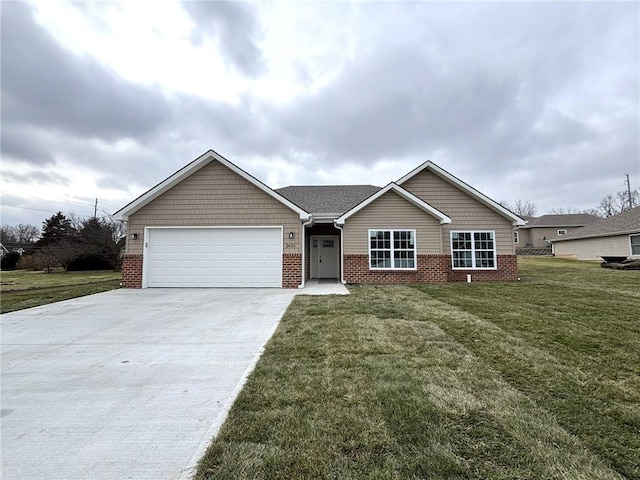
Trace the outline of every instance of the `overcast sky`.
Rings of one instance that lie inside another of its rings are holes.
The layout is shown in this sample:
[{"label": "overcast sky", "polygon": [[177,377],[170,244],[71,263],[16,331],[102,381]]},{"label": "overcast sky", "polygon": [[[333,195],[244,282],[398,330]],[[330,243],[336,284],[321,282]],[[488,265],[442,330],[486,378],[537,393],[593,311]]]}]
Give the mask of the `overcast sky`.
[{"label": "overcast sky", "polygon": [[603,196],[624,189],[625,174],[630,173],[632,188],[640,187],[640,2],[341,2],[279,3],[138,1],[69,3],[45,0],[35,2],[1,1],[1,161],[2,223],[40,223],[58,210],[82,216],[92,214],[96,196],[99,212],[113,212],[211,148],[272,187],[308,184],[372,184],[384,186],[429,159],[497,201],[523,199],[536,202],[540,215],[555,207],[595,208]]}]

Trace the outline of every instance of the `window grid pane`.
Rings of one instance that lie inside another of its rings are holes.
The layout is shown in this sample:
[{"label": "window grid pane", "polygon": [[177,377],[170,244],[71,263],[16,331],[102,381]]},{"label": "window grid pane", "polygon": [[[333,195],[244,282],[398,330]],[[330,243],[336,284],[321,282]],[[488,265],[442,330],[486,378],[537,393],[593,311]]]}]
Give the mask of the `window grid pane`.
[{"label": "window grid pane", "polygon": [[465,268],[492,269],[496,267],[495,260],[495,249],[494,232],[452,232],[451,237],[452,259],[453,268]]},{"label": "window grid pane", "polygon": [[633,255],[640,255],[640,235],[634,235],[630,237],[631,249],[632,256]]},{"label": "window grid pane", "polygon": [[369,237],[370,245],[370,268],[416,269],[416,257],[414,232],[407,230],[379,230],[377,231],[370,231]]}]

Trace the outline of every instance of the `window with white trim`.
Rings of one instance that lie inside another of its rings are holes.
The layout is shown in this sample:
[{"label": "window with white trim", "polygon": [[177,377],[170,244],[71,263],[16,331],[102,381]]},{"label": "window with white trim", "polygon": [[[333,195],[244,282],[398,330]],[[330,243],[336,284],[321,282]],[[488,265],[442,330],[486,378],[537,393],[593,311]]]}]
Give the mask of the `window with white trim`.
[{"label": "window with white trim", "polygon": [[416,253],[415,230],[369,230],[369,265],[371,269],[416,269]]},{"label": "window with white trim", "polygon": [[514,243],[519,243],[519,233],[518,231],[514,231],[513,234],[514,239]]},{"label": "window with white trim", "polygon": [[495,231],[451,231],[451,240],[452,264],[453,269],[496,269],[496,264]]},{"label": "window with white trim", "polygon": [[565,229],[561,229],[557,230],[557,235],[559,235],[559,236],[567,234],[567,230]]},{"label": "window with white trim", "polygon": [[640,235],[630,235],[631,255],[640,255]]}]

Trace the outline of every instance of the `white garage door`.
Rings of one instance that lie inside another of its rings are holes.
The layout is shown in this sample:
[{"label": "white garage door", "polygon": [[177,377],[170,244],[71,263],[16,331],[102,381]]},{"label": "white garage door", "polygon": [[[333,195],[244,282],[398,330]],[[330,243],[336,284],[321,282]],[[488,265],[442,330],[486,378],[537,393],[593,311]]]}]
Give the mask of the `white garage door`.
[{"label": "white garage door", "polygon": [[144,270],[145,280],[143,286],[152,287],[282,287],[282,231],[281,227],[251,228],[234,228],[149,228],[145,240]]}]

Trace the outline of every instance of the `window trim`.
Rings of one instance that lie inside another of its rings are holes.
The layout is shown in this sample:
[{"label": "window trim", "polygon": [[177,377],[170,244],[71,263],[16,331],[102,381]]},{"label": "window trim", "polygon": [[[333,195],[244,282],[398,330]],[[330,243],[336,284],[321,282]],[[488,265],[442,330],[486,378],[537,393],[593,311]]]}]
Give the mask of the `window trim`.
[{"label": "window trim", "polygon": [[[497,240],[495,230],[452,230],[450,233],[450,242],[451,264],[453,270],[498,270],[497,257]],[[471,253],[472,267],[458,267],[454,266],[453,233],[457,234],[462,233],[470,233],[472,238],[471,243]],[[475,233],[489,233],[493,235],[493,267],[480,267],[476,266],[475,249]]]},{"label": "window trim", "polygon": [[[416,271],[417,269],[418,256],[417,249],[417,240],[416,229],[404,228],[370,228],[367,233],[368,255],[368,266],[369,270],[374,271]],[[413,238],[414,267],[372,267],[371,260],[371,232],[380,232],[378,231],[390,232],[390,238],[391,246],[390,250],[392,263],[393,266],[394,252],[394,232],[412,232]]]},{"label": "window trim", "polygon": [[566,229],[558,229],[557,231],[557,235],[559,236],[566,235],[568,233]]},{"label": "window trim", "polygon": [[514,239],[514,243],[517,244],[519,243],[519,233],[517,230],[513,232]]},{"label": "window trim", "polygon": [[634,253],[633,250],[634,245],[632,241],[633,236],[634,237],[638,237],[638,245],[640,249],[640,234],[630,234],[629,236],[630,252],[631,256],[636,256],[640,255],[640,251],[639,249],[638,253]]}]

